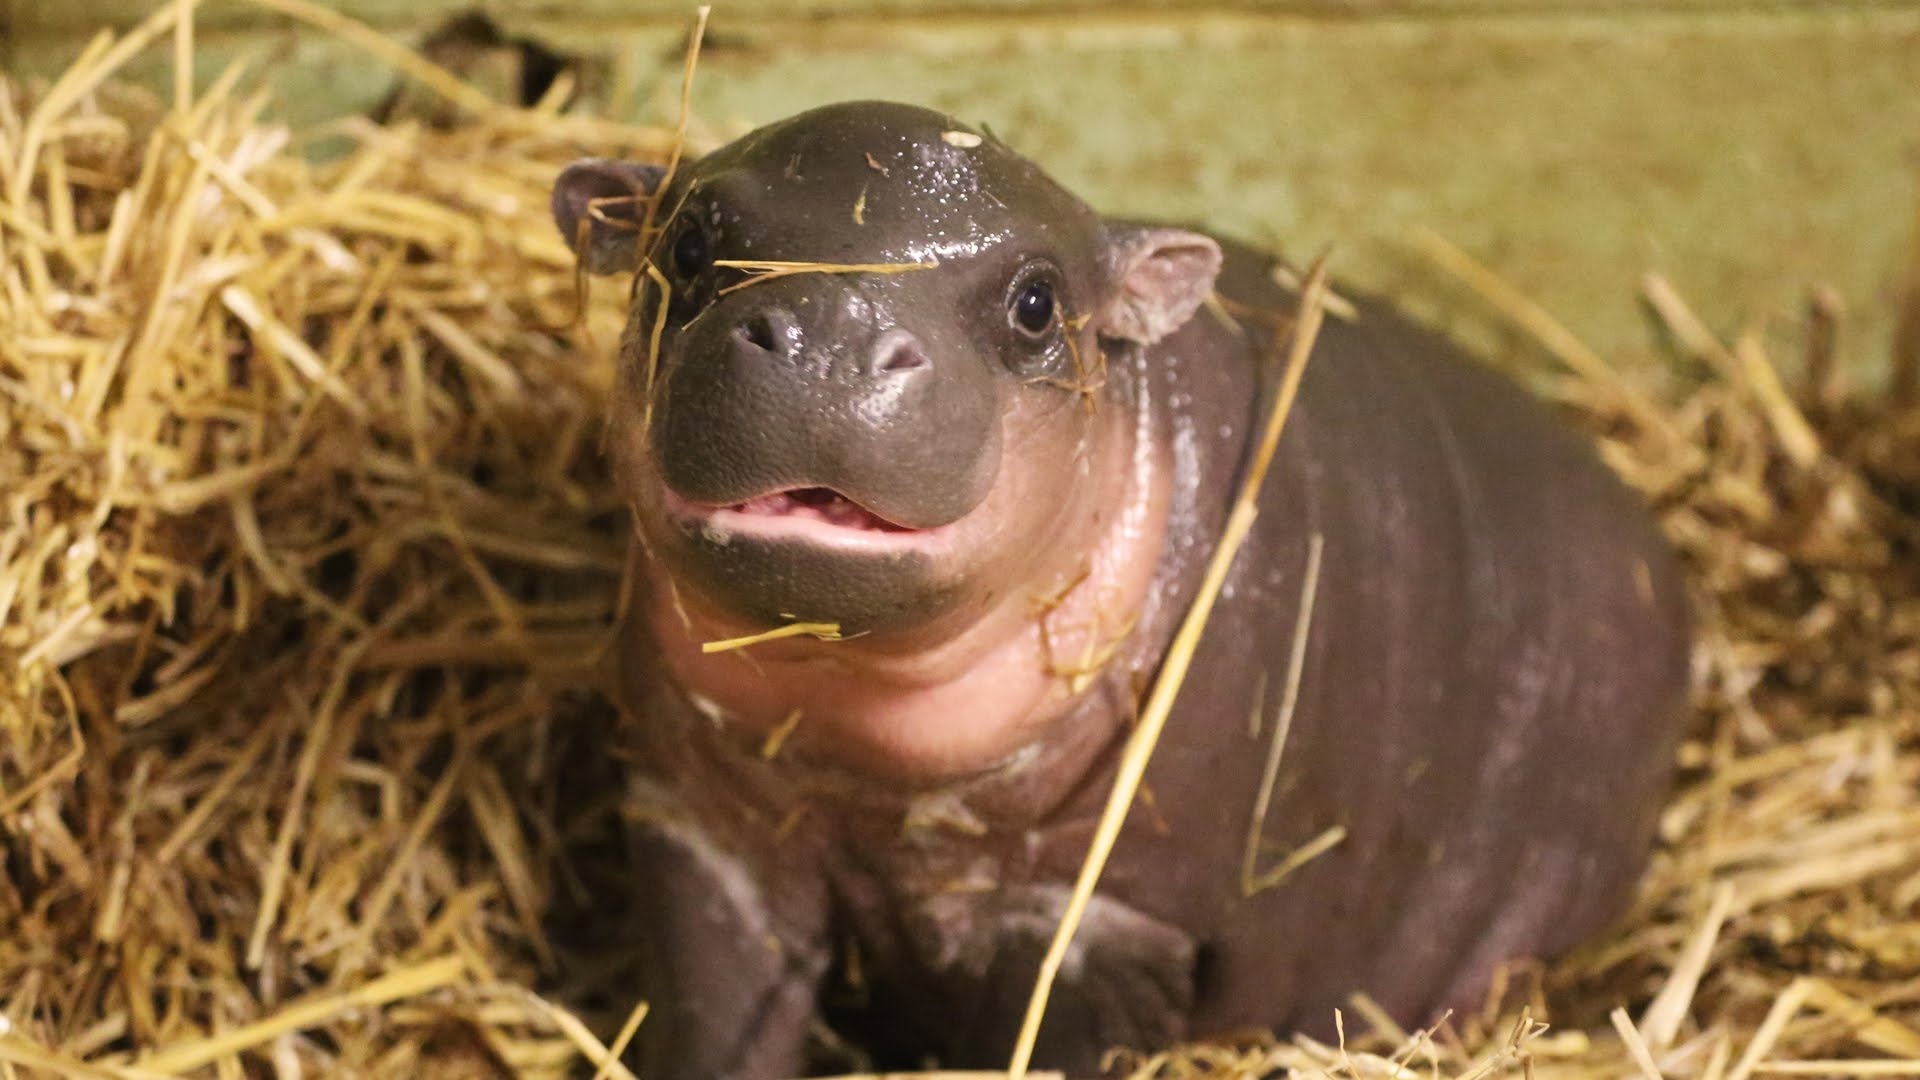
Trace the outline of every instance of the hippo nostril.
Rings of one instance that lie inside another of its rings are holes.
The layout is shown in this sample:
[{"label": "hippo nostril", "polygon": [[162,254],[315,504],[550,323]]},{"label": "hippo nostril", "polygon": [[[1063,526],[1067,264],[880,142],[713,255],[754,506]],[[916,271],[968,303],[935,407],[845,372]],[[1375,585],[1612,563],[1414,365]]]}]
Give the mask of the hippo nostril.
[{"label": "hippo nostril", "polygon": [[915,344],[896,347],[880,366],[881,372],[898,372],[911,370],[926,366],[929,362],[923,351]]},{"label": "hippo nostril", "polygon": [[772,319],[764,313],[757,313],[745,319],[736,332],[748,343],[768,352],[776,352],[775,330]]},{"label": "hippo nostril", "polygon": [[883,334],[875,344],[871,354],[870,372],[874,374],[894,374],[903,373],[930,366],[930,360],[918,339],[908,332],[896,329]]}]

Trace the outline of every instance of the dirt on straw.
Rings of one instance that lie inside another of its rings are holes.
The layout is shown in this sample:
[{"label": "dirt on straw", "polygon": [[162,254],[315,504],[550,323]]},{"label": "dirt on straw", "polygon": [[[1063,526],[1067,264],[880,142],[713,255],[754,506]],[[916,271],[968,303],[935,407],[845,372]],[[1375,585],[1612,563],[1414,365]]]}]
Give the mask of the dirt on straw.
[{"label": "dirt on straw", "polygon": [[[0,86],[0,873],[0,1075],[587,1075],[599,1069],[639,1016],[616,936],[626,880],[618,840],[620,728],[589,674],[612,619],[623,556],[624,511],[597,454],[625,290],[600,288],[577,329],[574,263],[547,219],[547,185],[576,156],[668,157],[674,132],[616,126],[546,107],[500,108],[450,90],[463,119],[448,126],[341,122],[346,155],[315,165],[238,72],[164,103],[114,83],[113,67],[173,31],[174,4],[132,39],[102,40],[53,86]],[[1633,1076],[1744,1080],[1768,1074],[1920,1075],[1920,409],[1839,383],[1834,299],[1823,294],[1809,318],[1810,352],[1784,380],[1753,334],[1719,342],[1665,281],[1647,285],[1682,362],[1659,388],[1624,378],[1498,280],[1435,240],[1428,250],[1571,369],[1536,373],[1625,476],[1649,494],[1689,564],[1701,613],[1696,720],[1659,853],[1634,911],[1614,934],[1551,969],[1516,969],[1483,1013],[1407,1034],[1356,998],[1340,1046],[1249,1040],[1131,1062],[1144,1077],[1251,1076],[1283,1066],[1342,1077]]]}]

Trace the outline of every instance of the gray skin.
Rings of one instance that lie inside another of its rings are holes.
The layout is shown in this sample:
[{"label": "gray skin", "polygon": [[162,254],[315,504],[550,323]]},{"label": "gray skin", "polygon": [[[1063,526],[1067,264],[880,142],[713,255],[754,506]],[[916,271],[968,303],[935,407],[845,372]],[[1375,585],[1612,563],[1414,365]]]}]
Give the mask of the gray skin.
[{"label": "gray skin", "polygon": [[[824,107],[761,130],[675,172],[602,160],[576,163],[556,185],[555,218],[593,272],[632,272],[647,255],[672,290],[665,313],[643,273],[624,347],[610,443],[635,516],[635,587],[617,677],[644,744],[630,802],[648,1000],[643,1076],[751,1080],[799,1075],[830,971],[838,1026],[864,1039],[882,1063],[1004,1067],[1043,951],[1081,861],[1135,710],[1196,590],[1279,377],[1278,349],[1297,298],[1271,281],[1271,259],[1190,231],[1105,221],[996,139],[925,109],[869,102]],[[1104,1051],[1256,1029],[1324,1031],[1349,995],[1363,989],[1406,1025],[1475,1001],[1502,961],[1560,953],[1617,914],[1641,870],[1668,781],[1686,680],[1688,623],[1677,566],[1637,499],[1530,395],[1378,304],[1361,301],[1356,319],[1327,321],[1260,500],[1262,512],[1227,581],[1136,804],[1056,988],[1035,1064],[1091,1076]],[[1256,856],[1259,872],[1338,825],[1345,838],[1277,883],[1249,890],[1242,866],[1294,647],[1310,545],[1324,541],[1293,713]],[[837,622],[846,640],[789,639],[709,656],[699,643],[798,621]],[[900,272],[807,272],[754,281],[712,259],[937,266]]]}]

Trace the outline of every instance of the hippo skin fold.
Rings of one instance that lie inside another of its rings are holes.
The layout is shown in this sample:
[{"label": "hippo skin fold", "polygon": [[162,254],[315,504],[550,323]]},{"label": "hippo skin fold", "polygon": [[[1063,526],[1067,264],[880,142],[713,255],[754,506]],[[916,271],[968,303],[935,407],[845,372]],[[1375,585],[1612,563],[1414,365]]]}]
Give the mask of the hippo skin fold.
[{"label": "hippo skin fold", "polygon": [[[1197,589],[1280,378],[1285,333],[1297,304],[1262,254],[1183,229],[1103,219],[991,134],[922,108],[863,101],[823,107],[761,129],[678,169],[601,160],[574,163],[555,185],[554,216],[592,273],[641,272],[621,357],[608,441],[638,541],[616,679],[642,746],[627,804],[646,999],[641,1075],[660,1080],[802,1076],[823,1016],[885,1066],[1005,1067],[1045,946],[1063,911],[1135,714]],[[1259,501],[1261,513],[1227,580],[1116,850],[1061,971],[1033,1061],[1078,1076],[1099,1075],[1104,1051],[1261,1030],[1329,1032],[1335,1009],[1362,990],[1408,1026],[1477,1001],[1502,963],[1563,952],[1621,911],[1649,852],[1683,714],[1690,630],[1678,565],[1637,498],[1539,401],[1382,304],[1326,321]],[[700,646],[797,622],[838,624],[841,641],[802,635],[714,653]],[[1298,692],[1252,860],[1253,813],[1290,685]],[[1271,869],[1316,839],[1333,845],[1284,876]],[[1312,613],[1295,668],[1295,633],[1306,602]]]}]

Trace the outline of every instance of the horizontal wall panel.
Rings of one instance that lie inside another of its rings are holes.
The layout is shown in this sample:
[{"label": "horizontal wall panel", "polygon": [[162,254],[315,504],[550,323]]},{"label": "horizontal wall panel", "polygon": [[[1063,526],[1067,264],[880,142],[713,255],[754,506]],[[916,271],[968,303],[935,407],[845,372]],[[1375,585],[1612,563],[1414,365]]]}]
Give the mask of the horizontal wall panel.
[{"label": "horizontal wall panel", "polygon": [[[920,101],[990,125],[1107,210],[1208,223],[1304,257],[1331,245],[1340,272],[1484,343],[1500,337],[1475,303],[1407,253],[1408,230],[1429,226],[1491,264],[1612,356],[1649,351],[1650,334],[1634,295],[1643,272],[1666,273],[1717,330],[1764,322],[1778,358],[1797,352],[1794,322],[1809,288],[1831,284],[1848,303],[1849,357],[1869,375],[1886,354],[1914,223],[1920,156],[1920,5],[1692,4],[1631,5],[1635,15],[1588,3],[1219,4],[1175,16],[1148,4],[1103,5],[1097,16],[1048,3],[1045,14],[1009,16],[990,3],[897,4],[915,14],[882,18],[883,3],[778,4],[784,18],[756,16],[764,5],[741,0],[716,19],[696,91],[697,132],[710,141],[811,104],[855,96]],[[578,57],[590,92],[630,102],[632,116],[666,120],[675,106],[685,7],[628,0],[482,3],[502,27]],[[209,0],[201,25],[203,78],[238,56],[274,74],[286,115],[301,124],[378,104],[392,90],[392,75],[358,49],[277,18],[245,25],[219,21],[254,9],[233,0]],[[47,74],[79,47],[102,13],[148,11],[147,4],[15,2],[8,69]],[[345,2],[415,41],[434,23],[398,13],[471,11],[473,4]],[[165,49],[140,61],[139,76],[165,86]],[[831,19],[793,16],[810,10],[866,13]],[[20,12],[38,13],[33,34],[18,33]]]}]

